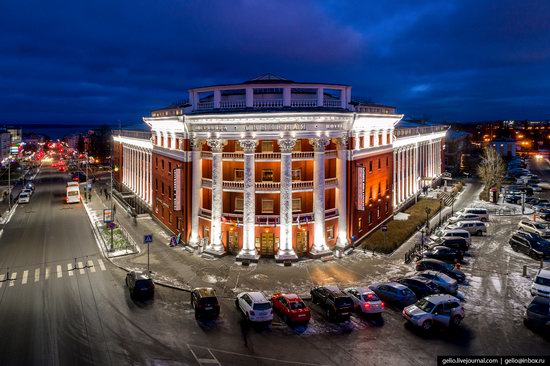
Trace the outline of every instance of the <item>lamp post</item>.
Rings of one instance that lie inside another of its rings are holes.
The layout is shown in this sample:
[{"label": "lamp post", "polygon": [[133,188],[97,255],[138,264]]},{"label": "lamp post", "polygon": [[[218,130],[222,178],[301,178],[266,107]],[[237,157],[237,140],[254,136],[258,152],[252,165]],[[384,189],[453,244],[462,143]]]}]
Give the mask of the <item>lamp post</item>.
[{"label": "lamp post", "polygon": [[443,196],[440,200],[440,204],[439,217],[439,226],[443,225],[442,224],[442,212],[444,205],[444,200]]},{"label": "lamp post", "polygon": [[428,232],[429,228],[429,215],[431,212],[431,208],[427,207],[425,208],[426,216],[426,233]]},{"label": "lamp post", "polygon": [[12,199],[11,180],[11,155],[9,155],[8,158],[8,195],[9,193],[8,200],[8,206],[10,211],[11,211]]}]

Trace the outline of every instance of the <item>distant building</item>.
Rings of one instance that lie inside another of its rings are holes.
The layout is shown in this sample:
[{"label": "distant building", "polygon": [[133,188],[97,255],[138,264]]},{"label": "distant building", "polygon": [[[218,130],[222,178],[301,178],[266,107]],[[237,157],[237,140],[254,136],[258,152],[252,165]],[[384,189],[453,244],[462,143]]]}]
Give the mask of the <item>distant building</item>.
[{"label": "distant building", "polygon": [[73,135],[69,135],[64,137],[64,140],[69,148],[76,149],[77,149],[79,137],[81,135],[75,134]]},{"label": "distant building", "polygon": [[467,133],[467,132],[450,129],[446,135],[444,156],[445,154],[445,170],[449,172],[454,174],[459,173],[462,165],[465,154],[467,154],[470,149],[470,143],[469,141],[471,134]]},{"label": "distant building", "polygon": [[517,145],[516,144],[516,140],[512,138],[500,138],[502,139],[497,139],[490,142],[489,145],[493,147],[503,158],[511,158],[516,156]]},{"label": "distant building", "polygon": [[7,158],[10,154],[11,140],[11,133],[5,130],[0,130],[0,161],[2,161]]},{"label": "distant building", "polygon": [[22,135],[22,130],[21,128],[13,127],[5,127],[5,130],[9,132],[11,135],[11,144],[14,145],[20,144],[22,141],[23,133]]}]

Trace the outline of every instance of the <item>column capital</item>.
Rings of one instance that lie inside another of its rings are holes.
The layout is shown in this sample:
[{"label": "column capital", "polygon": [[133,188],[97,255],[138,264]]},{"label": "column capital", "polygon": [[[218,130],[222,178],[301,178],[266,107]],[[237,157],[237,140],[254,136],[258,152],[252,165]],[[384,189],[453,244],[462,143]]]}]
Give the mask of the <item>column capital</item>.
[{"label": "column capital", "polygon": [[242,147],[245,154],[253,154],[255,151],[258,144],[258,141],[253,139],[243,139],[238,141],[239,145]]},{"label": "column capital", "polygon": [[281,153],[291,153],[296,144],[297,139],[286,137],[288,138],[283,138],[278,140],[278,143]]},{"label": "column capital", "polygon": [[315,138],[309,139],[310,144],[313,146],[315,152],[323,152],[325,151],[325,147],[327,146],[329,142],[329,138],[327,137],[319,137]]},{"label": "column capital", "polygon": [[338,138],[336,139],[336,143],[339,150],[347,150],[348,146],[349,138],[347,135],[345,135]]},{"label": "column capital", "polygon": [[225,140],[219,139],[208,139],[207,142],[208,146],[211,148],[213,153],[222,153],[223,151],[223,147],[225,146],[226,142]]},{"label": "column capital", "polygon": [[197,138],[191,138],[190,141],[190,145],[193,151],[200,151],[204,142],[204,140]]}]

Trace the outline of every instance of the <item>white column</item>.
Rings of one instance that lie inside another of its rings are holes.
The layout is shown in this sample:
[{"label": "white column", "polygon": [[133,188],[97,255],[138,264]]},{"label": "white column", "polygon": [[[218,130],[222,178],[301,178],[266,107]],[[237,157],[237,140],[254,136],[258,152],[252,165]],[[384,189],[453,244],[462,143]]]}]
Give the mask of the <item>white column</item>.
[{"label": "white column", "polygon": [[401,204],[404,201],[405,197],[404,190],[405,192],[404,177],[404,151],[402,147],[399,152],[399,160],[400,164],[399,168],[400,180],[400,200]]},{"label": "white column", "polygon": [[192,139],[190,140],[192,151],[192,178],[191,197],[192,201],[191,204],[191,232],[189,241],[192,246],[196,246],[199,241],[199,218],[202,178],[202,166],[201,153],[203,141],[198,139]]},{"label": "white column", "polygon": [[328,246],[326,245],[325,228],[325,169],[324,165],[325,159],[325,148],[329,141],[329,139],[325,137],[320,137],[309,140],[314,148],[314,189],[313,194],[314,226],[314,233],[312,254],[321,254],[328,251]]},{"label": "white column", "polygon": [[400,159],[401,159],[400,154],[400,149],[399,147],[396,151],[396,160],[395,164],[396,178],[397,183],[396,186],[396,201],[398,206],[401,202],[401,187],[400,189],[401,182],[401,178]]},{"label": "white column", "polygon": [[153,173],[152,175],[153,170],[152,155],[152,151],[150,151],[149,156],[148,164],[149,178],[149,203],[151,206],[152,208],[153,202],[153,193],[152,195],[153,187],[153,183],[152,185],[153,179]]},{"label": "white column", "polygon": [[283,106],[291,106],[291,88],[289,87],[284,87],[283,90]]},{"label": "white column", "polygon": [[392,190],[393,208],[397,207],[397,179],[396,171],[397,169],[397,153],[395,149],[394,148],[393,155],[393,160],[392,165],[393,169],[393,183]]},{"label": "white column", "polygon": [[126,152],[126,147],[123,143],[122,145],[122,182],[125,186],[127,183],[126,184],[127,180],[126,174],[127,172],[127,164],[128,164]]},{"label": "white column", "polygon": [[210,139],[206,141],[212,150],[212,204],[211,227],[211,238],[208,252],[221,253],[225,252],[222,242],[222,226],[221,219],[223,207],[223,183],[222,156],[224,141],[219,139]]},{"label": "white column", "polygon": [[324,89],[322,88],[317,88],[317,106],[322,107],[323,107],[324,103]]},{"label": "white column", "polygon": [[138,168],[136,173],[137,179],[137,193],[138,197],[142,198],[142,174],[143,172],[141,162],[141,150],[140,148],[136,148],[136,160],[137,168]]},{"label": "white column", "polygon": [[289,259],[296,259],[297,257],[293,248],[292,225],[292,151],[296,143],[296,139],[292,138],[284,138],[277,141],[278,143],[281,153],[280,186],[280,234],[279,249],[276,258],[280,260]]},{"label": "white column", "polygon": [[338,179],[338,183],[336,191],[336,199],[338,210],[338,240],[336,245],[341,248],[345,248],[350,244],[348,238],[347,207],[347,162],[348,140],[348,136],[343,136],[337,141],[338,153],[336,164],[336,175]]},{"label": "white column", "polygon": [[243,204],[243,243],[242,250],[238,253],[238,258],[251,258],[256,259],[258,258],[255,247],[255,214],[256,210],[255,197],[255,152],[257,144],[257,141],[253,139],[238,140],[244,152],[244,179],[243,183],[244,187]]},{"label": "white column", "polygon": [[134,156],[134,152],[133,147],[129,147],[130,166],[129,175],[130,188],[132,192],[135,192],[134,175],[135,177],[135,169],[134,162],[135,164]]},{"label": "white column", "polygon": [[405,199],[406,201],[409,197],[409,176],[410,172],[409,165],[410,161],[409,156],[409,149],[408,145],[405,149],[404,154],[405,169],[404,167],[405,181],[404,180],[405,185],[404,190],[405,195]]}]

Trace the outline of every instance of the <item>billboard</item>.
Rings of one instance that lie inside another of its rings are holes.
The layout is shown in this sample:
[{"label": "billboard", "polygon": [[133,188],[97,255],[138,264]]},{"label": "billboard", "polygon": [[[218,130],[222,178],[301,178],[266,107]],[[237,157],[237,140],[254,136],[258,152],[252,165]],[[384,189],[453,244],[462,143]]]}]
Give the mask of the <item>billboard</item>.
[{"label": "billboard", "polygon": [[366,179],[366,170],[364,166],[358,166],[357,169],[357,203],[356,201],[357,210],[364,211],[365,209],[365,201]]},{"label": "billboard", "polygon": [[181,173],[182,168],[177,168],[173,170],[173,205],[174,211],[180,211],[181,209]]}]

